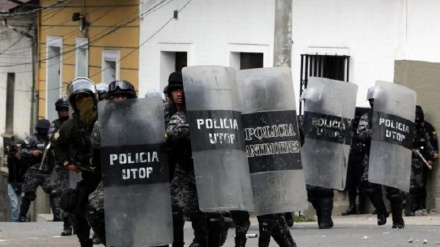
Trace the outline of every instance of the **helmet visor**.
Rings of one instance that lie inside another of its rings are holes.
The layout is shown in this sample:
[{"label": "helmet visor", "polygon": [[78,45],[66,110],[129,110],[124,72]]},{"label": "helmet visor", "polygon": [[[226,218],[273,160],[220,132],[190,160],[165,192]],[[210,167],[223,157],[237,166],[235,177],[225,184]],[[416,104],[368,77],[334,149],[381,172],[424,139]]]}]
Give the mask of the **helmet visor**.
[{"label": "helmet visor", "polygon": [[76,79],[70,83],[67,89],[67,94],[70,96],[75,93],[75,94],[85,92],[90,92],[94,94],[96,94],[96,88],[94,84],[90,80],[84,79]]}]

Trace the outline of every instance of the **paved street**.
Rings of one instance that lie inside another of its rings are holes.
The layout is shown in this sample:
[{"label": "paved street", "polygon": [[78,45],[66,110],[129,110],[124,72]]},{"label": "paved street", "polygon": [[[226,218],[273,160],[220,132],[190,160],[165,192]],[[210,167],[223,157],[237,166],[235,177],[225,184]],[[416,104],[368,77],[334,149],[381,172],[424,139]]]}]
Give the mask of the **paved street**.
[{"label": "paved street", "polygon": [[[440,215],[435,215],[408,217],[404,217],[406,224],[405,229],[397,230],[391,228],[391,218],[388,218],[388,223],[384,226],[377,226],[375,215],[365,214],[366,215],[346,216],[333,216],[335,227],[328,230],[319,230],[317,226],[316,222],[302,223],[297,223],[291,228],[291,232],[298,246],[307,246],[342,247],[346,246],[369,247],[397,247],[406,246],[410,247],[425,246],[440,246]],[[0,225],[0,246],[15,247],[79,247],[76,236],[63,237],[59,236],[62,229],[62,222],[46,222],[16,223],[2,222]],[[185,237],[188,246],[192,239],[192,232],[190,224],[186,222],[185,227]],[[234,228],[231,228],[225,246],[230,247],[234,247]],[[252,224],[249,233],[258,233],[258,225],[255,217],[251,217]],[[247,246],[252,247],[256,247],[258,242],[258,238],[249,238]],[[271,246],[277,246],[272,239]],[[94,245],[98,247],[102,245]]]}]

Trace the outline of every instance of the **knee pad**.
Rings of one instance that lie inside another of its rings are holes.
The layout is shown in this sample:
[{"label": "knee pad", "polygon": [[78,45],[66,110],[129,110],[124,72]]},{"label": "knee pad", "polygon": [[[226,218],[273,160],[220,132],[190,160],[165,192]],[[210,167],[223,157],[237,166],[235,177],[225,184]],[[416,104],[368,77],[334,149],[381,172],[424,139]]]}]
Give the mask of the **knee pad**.
[{"label": "knee pad", "polygon": [[36,198],[36,193],[34,192],[25,192],[24,198],[29,201],[34,201]]},{"label": "knee pad", "polygon": [[50,191],[50,196],[53,197],[59,197],[61,194],[61,190],[58,188],[54,188],[54,189]]},{"label": "knee pad", "polygon": [[209,226],[208,224],[209,231],[208,242],[208,246],[215,246],[213,247],[221,246],[225,243],[227,236],[228,226],[223,216],[219,214],[211,215],[210,213],[209,218]]},{"label": "knee pad", "polygon": [[377,185],[373,184],[366,182],[368,183],[362,183],[362,188],[365,193],[370,196],[379,195],[383,194],[382,193],[382,190],[380,185]]},{"label": "knee pad", "polygon": [[389,188],[387,191],[387,198],[391,201],[401,201],[403,200],[403,196],[401,191],[395,188]]}]

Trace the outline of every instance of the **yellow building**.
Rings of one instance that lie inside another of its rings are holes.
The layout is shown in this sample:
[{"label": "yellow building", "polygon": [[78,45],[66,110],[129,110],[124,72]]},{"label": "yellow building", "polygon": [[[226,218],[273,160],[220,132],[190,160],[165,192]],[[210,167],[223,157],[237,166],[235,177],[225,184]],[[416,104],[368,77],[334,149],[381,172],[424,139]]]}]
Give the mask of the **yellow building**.
[{"label": "yellow building", "polygon": [[38,18],[38,39],[36,76],[38,99],[38,118],[46,118],[52,121],[58,118],[54,105],[57,99],[64,93],[69,82],[76,77],[87,77],[96,83],[104,82],[109,83],[116,79],[123,79],[132,82],[138,89],[139,37],[139,0],[85,0],[69,1],[43,0],[39,2],[43,8]]}]

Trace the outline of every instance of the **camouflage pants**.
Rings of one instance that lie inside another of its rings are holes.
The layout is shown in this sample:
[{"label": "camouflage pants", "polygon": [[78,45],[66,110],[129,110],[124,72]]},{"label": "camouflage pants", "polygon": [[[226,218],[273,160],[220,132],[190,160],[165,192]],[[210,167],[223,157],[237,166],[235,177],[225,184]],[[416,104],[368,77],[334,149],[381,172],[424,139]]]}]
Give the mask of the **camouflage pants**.
[{"label": "camouflage pants", "polygon": [[63,191],[69,188],[69,171],[67,168],[63,167],[57,167],[56,170],[58,176],[57,179],[57,183],[60,189]]},{"label": "camouflage pants", "polygon": [[181,209],[184,215],[189,216],[193,214],[196,214],[201,212],[199,208],[197,191],[196,186],[196,182],[194,172],[190,172],[182,168],[177,165],[175,170],[175,174],[174,178],[171,183],[171,192],[172,204],[177,207]]},{"label": "camouflage pants", "polygon": [[37,190],[38,186],[41,186],[45,193],[50,193],[57,188],[55,181],[53,177],[50,173],[46,173],[35,169],[28,169],[27,173],[26,171],[25,179],[23,187],[23,192],[34,192]]},{"label": "camouflage pants", "polygon": [[411,166],[410,189],[410,191],[412,191],[420,190],[425,187],[424,186],[424,171],[425,165],[421,159],[417,157],[413,157],[412,159]]},{"label": "camouflage pants", "polygon": [[95,191],[94,191],[90,194],[88,198],[89,200],[89,206],[95,209],[96,210],[105,208],[104,207],[104,199],[103,186],[103,182],[101,181]]}]

